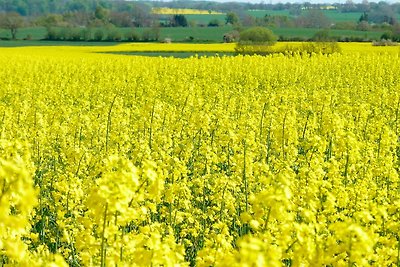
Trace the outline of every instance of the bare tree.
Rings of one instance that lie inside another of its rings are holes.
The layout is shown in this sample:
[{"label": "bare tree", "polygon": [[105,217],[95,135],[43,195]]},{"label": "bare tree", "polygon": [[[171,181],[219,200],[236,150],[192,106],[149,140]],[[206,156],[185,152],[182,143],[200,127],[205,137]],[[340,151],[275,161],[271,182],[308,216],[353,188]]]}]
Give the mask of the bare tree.
[{"label": "bare tree", "polygon": [[11,33],[11,37],[14,41],[16,39],[16,35],[19,28],[23,26],[24,22],[24,21],[23,17],[19,14],[15,12],[12,12],[8,13],[4,13],[0,14],[0,27],[5,29],[9,29]]},{"label": "bare tree", "polygon": [[330,26],[331,22],[321,10],[314,9],[310,9],[305,14],[301,16],[296,19],[296,25],[301,27],[312,28],[327,28]]}]

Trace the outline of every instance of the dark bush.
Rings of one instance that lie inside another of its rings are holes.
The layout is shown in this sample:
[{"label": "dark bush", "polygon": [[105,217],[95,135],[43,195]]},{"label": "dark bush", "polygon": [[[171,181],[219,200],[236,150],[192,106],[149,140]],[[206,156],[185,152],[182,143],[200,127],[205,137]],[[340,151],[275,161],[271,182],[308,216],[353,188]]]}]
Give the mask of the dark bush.
[{"label": "dark bush", "polygon": [[393,32],[389,31],[384,32],[381,36],[381,39],[384,40],[393,40]]},{"label": "dark bush", "polygon": [[217,27],[221,26],[221,22],[219,20],[215,19],[211,20],[208,24],[208,27]]}]

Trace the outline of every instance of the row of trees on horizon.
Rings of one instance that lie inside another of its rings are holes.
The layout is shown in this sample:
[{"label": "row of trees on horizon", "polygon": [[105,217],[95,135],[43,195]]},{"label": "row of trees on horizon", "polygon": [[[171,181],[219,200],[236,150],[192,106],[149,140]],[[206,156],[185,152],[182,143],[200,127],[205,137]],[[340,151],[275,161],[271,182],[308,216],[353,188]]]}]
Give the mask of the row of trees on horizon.
[{"label": "row of trees on horizon", "polygon": [[[400,35],[400,27],[397,19],[400,13],[400,3],[391,4],[384,2],[377,3],[364,1],[357,4],[349,0],[344,4],[337,4],[327,5],[306,3],[300,4],[276,4],[224,3],[200,1],[177,1],[167,2],[84,0],[0,0],[0,28],[11,30],[11,39],[15,39],[19,28],[27,26],[41,26],[47,29],[47,39],[85,39],[85,33],[95,28],[107,28],[109,32],[117,32],[113,27],[126,28],[147,27],[153,29],[145,32],[152,37],[159,27],[216,27],[226,25],[233,25],[235,29],[239,31],[243,28],[254,26],[275,27],[284,27],[291,28],[295,27],[308,28],[358,30],[366,31],[373,29],[384,30],[388,32],[387,36],[395,37]],[[189,19],[184,15],[180,14],[170,15],[158,15],[152,13],[152,7],[188,8],[226,12],[224,20],[213,19],[206,23],[200,23]],[[330,20],[321,9],[333,8],[340,12],[358,12],[362,14],[357,21],[349,21],[335,22]],[[287,10],[289,15],[271,15],[266,12],[264,17],[258,18],[249,15],[247,11],[252,9],[269,10]],[[91,37],[93,39],[104,39],[106,34],[98,31],[97,38]],[[136,39],[136,35],[132,34],[130,39]],[[117,40],[121,34],[114,34]],[[59,37],[68,35],[73,37]],[[89,29],[85,31],[81,28]]]},{"label": "row of trees on horizon", "polygon": [[[325,8],[328,4],[314,4],[309,2],[299,3],[284,3],[270,4],[266,3],[230,2],[224,2],[226,3],[207,1],[171,1],[167,2],[161,1],[135,1],[113,0],[0,0],[0,12],[16,12],[23,16],[39,16],[50,13],[56,13],[61,14],[69,12],[94,12],[98,6],[100,6],[111,11],[120,12],[150,13],[152,7],[186,8],[218,11],[226,13],[230,11],[261,10],[289,10],[292,15],[296,15],[304,9],[318,9]],[[360,3],[355,3],[351,0],[348,0],[344,3],[334,3],[334,0],[328,7],[336,9],[341,12],[370,12],[374,10],[395,13],[400,13],[400,3],[389,3],[384,1],[376,2],[368,2],[368,0],[364,0]]]}]

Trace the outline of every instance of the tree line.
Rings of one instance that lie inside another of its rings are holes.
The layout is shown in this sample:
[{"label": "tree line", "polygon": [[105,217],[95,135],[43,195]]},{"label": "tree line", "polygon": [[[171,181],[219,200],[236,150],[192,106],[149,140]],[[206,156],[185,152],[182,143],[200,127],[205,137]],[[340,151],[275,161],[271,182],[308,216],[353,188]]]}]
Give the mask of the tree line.
[{"label": "tree line", "polygon": [[[326,8],[328,4],[313,4],[308,2],[302,3],[279,3],[275,4],[259,3],[248,3],[230,2],[226,3],[206,1],[173,1],[169,2],[161,1],[134,1],[112,0],[0,0],[0,13],[6,13],[15,12],[22,16],[35,17],[51,14],[90,14],[96,12],[108,12],[111,20],[120,24],[128,24],[133,23],[142,26],[147,25],[153,16],[151,12],[152,7],[187,8],[191,9],[212,10],[226,13],[232,11],[243,17],[245,11],[250,10],[288,10],[291,16],[299,16],[305,10],[320,10]],[[389,3],[384,1],[376,2],[369,2],[365,0],[360,3],[355,3],[351,0],[348,0],[344,3],[334,3],[329,5],[329,7],[343,13],[350,12],[355,12],[366,13],[370,21],[375,23],[388,22],[395,20],[400,12],[400,3]],[[121,18],[117,19],[117,15]],[[100,8],[105,10],[98,10]]]}]

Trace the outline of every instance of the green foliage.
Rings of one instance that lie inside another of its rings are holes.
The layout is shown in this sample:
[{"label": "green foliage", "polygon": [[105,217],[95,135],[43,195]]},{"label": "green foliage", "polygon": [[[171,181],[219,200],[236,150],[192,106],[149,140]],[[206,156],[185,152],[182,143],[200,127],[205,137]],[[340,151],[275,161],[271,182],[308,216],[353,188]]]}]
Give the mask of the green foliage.
[{"label": "green foliage", "polygon": [[360,22],[364,21],[368,22],[368,14],[369,13],[365,12],[360,16],[359,21]]},{"label": "green foliage", "polygon": [[47,33],[45,37],[45,39],[50,40],[57,40],[58,38],[58,34],[56,30],[57,29],[51,28],[53,27],[48,27],[47,29]]},{"label": "green foliage", "polygon": [[127,41],[136,42],[134,41],[139,41],[140,39],[140,37],[138,33],[133,29],[129,30],[131,31],[125,33],[125,38]]},{"label": "green foliage", "polygon": [[44,39],[55,41],[77,41],[81,40],[81,33],[80,29],[67,27],[60,28],[48,27],[47,30],[46,38]]},{"label": "green foliage", "polygon": [[362,21],[358,23],[356,29],[360,31],[366,31],[370,30],[371,27],[370,27],[369,23],[365,21]]},{"label": "green foliage", "polygon": [[122,35],[118,29],[116,28],[111,28],[108,32],[106,38],[107,41],[121,41],[122,37]]},{"label": "green foliage", "polygon": [[92,40],[92,29],[90,28],[85,28],[87,29],[83,29],[81,33],[82,34],[82,38],[84,41],[88,41]]},{"label": "green foliage", "polygon": [[102,29],[97,29],[94,34],[94,40],[97,41],[102,41],[104,37],[104,33]]},{"label": "green foliage", "polygon": [[95,18],[102,21],[107,21],[108,19],[108,10],[104,8],[101,6],[97,6],[95,10]]},{"label": "green foliage", "polygon": [[272,46],[262,45],[249,44],[245,45],[238,45],[235,49],[236,53],[243,55],[262,55],[264,56],[274,54],[280,54],[291,55],[300,54],[304,55],[323,54],[328,55],[330,54],[341,53],[341,49],[337,42],[307,42],[300,45],[288,45],[281,47],[277,48]]},{"label": "green foliage", "polygon": [[18,29],[22,27],[24,23],[24,21],[23,17],[19,14],[15,12],[12,12],[8,13],[0,14],[0,28],[2,28],[10,30],[11,36],[12,39],[15,40]]},{"label": "green foliage", "polygon": [[356,22],[348,21],[342,21],[340,22],[336,22],[333,26],[332,24],[331,29],[344,30],[355,30],[357,26],[357,24]]},{"label": "green foliage", "polygon": [[384,32],[381,36],[381,39],[388,40],[393,40],[393,32],[389,31]]},{"label": "green foliage", "polygon": [[228,12],[225,19],[227,25],[228,24],[234,25],[239,24],[239,19],[238,15],[234,12]]},{"label": "green foliage", "polygon": [[[223,42],[224,35],[234,30],[234,28],[230,26],[222,26],[220,27],[196,27],[195,29],[187,27],[172,27],[160,28],[159,31],[160,40],[166,38],[170,38],[176,42],[185,42],[189,40],[188,37],[192,35],[193,39],[192,42],[199,43]],[[329,29],[330,35],[336,40],[340,42],[351,42],[355,41],[360,42],[371,42],[374,40],[379,40],[384,31],[380,29],[365,31]],[[279,37],[279,41],[307,41],[312,39],[312,38],[319,29],[301,28],[276,28],[272,31]],[[22,39],[31,34],[31,36],[34,41],[45,39],[49,40],[48,35],[48,30],[44,27],[29,27],[18,29],[17,35],[17,39]],[[96,31],[104,31],[102,40],[107,33],[106,28],[99,26],[101,27],[88,27],[86,31],[82,28],[79,27],[83,32],[90,31],[90,38],[82,38],[82,40],[86,40],[95,41],[94,35]],[[10,30],[0,29],[0,39],[11,39]],[[137,35],[142,36],[143,31],[152,29],[148,27],[140,28],[134,27]],[[117,27],[123,36],[132,29],[131,27],[127,28],[123,28]],[[62,27],[50,27],[50,33],[57,34]],[[11,44],[2,43],[1,46],[8,46]],[[399,36],[398,32],[394,30],[395,36]],[[37,45],[41,45],[39,41]]]},{"label": "green foliage", "polygon": [[173,15],[171,19],[171,26],[176,27],[186,27],[188,26],[188,22],[185,16],[180,14],[178,15]]},{"label": "green foliage", "polygon": [[152,27],[152,28],[147,29],[143,31],[142,36],[142,40],[145,41],[158,41],[160,38],[160,29],[156,27]]},{"label": "green foliage", "polygon": [[266,28],[262,27],[253,27],[248,29],[241,32],[240,35],[240,44],[245,45],[253,44],[258,45],[271,45],[275,44],[277,40],[277,36],[270,30]]},{"label": "green foliage", "polygon": [[260,24],[264,25],[268,27],[283,27],[294,26],[293,24],[293,20],[288,17],[289,16],[281,15],[270,15],[266,14],[263,19],[257,19],[257,23]]},{"label": "green foliage", "polygon": [[69,34],[69,40],[74,41],[81,41],[79,40],[83,39],[83,30],[78,28],[71,28]]},{"label": "green foliage", "polygon": [[322,41],[327,41],[331,40],[330,34],[329,30],[324,29],[326,30],[321,30],[317,32],[316,32],[312,38],[315,41],[321,42]]},{"label": "green foliage", "polygon": [[331,22],[329,18],[320,10],[316,9],[313,9],[308,11],[303,15],[298,18],[297,17],[296,24],[302,27],[311,28],[327,28],[330,26]]},{"label": "green foliage", "polygon": [[221,26],[221,23],[218,19],[214,19],[212,20],[208,23],[208,27],[217,27]]}]

